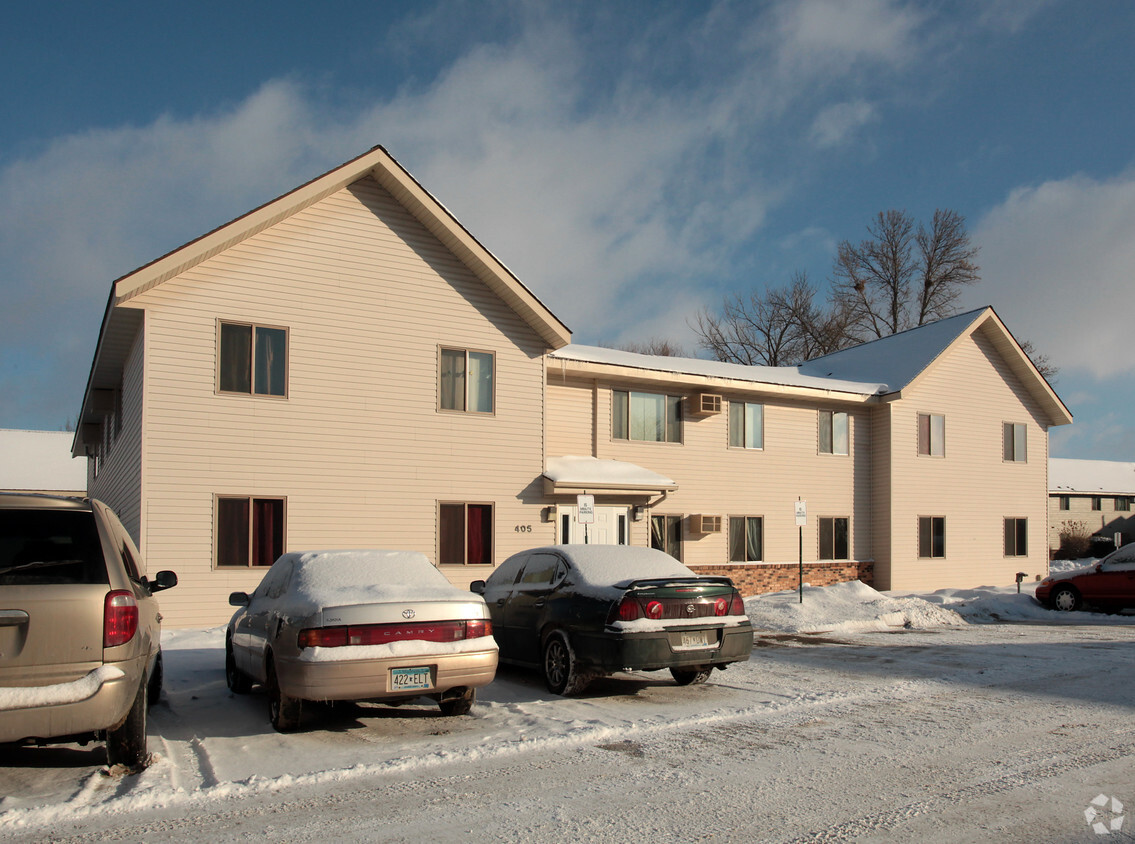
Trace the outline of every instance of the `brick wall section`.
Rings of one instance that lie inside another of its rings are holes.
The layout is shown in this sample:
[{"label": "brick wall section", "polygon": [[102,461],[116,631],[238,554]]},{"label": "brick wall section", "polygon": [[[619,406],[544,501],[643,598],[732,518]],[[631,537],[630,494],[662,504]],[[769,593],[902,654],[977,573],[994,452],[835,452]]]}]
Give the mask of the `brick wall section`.
[{"label": "brick wall section", "polygon": [[[692,566],[692,570],[702,575],[729,576],[745,597],[766,593],[796,589],[799,585],[799,564],[751,564],[745,565]],[[812,586],[825,586],[848,581],[859,580],[869,585],[873,585],[873,562],[836,561],[804,563],[804,582]]]}]

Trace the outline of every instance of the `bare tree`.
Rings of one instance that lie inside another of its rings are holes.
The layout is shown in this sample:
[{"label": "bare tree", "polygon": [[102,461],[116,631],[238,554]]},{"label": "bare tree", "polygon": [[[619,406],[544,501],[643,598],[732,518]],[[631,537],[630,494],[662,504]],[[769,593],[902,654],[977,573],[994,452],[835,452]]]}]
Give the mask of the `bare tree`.
[{"label": "bare tree", "polygon": [[1035,367],[1046,380],[1051,381],[1059,374],[1059,368],[1052,363],[1049,356],[1038,352],[1032,342],[1027,340],[1019,340],[1019,344],[1023,352],[1028,356]]},{"label": "bare tree", "polygon": [[928,233],[920,224],[915,240],[919,251],[921,282],[918,297],[918,325],[952,315],[957,309],[956,303],[964,286],[980,282],[979,269],[975,262],[977,248],[971,245],[963,217],[955,211],[938,209],[934,212],[931,229]]},{"label": "bare tree", "polygon": [[621,350],[640,354],[661,356],[680,357],[689,357],[688,353],[677,343],[669,339],[655,337],[643,342],[629,342],[613,347]]}]

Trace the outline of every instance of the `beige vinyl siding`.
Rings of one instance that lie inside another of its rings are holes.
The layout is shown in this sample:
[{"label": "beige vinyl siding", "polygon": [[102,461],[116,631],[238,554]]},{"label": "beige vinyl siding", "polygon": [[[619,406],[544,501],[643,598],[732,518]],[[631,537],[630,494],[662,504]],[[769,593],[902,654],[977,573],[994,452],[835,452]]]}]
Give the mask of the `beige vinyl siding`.
[{"label": "beige vinyl siding", "polygon": [[[651,508],[643,522],[632,523],[631,538],[636,545],[649,543],[649,513],[687,516],[698,514],[723,516],[722,533],[691,534],[688,518],[683,523],[683,561],[694,566],[729,562],[727,516],[764,516],[764,562],[795,562],[798,558],[798,533],[794,521],[794,504],[798,496],[807,501],[809,517],[804,533],[804,559],[815,562],[818,555],[818,517],[827,516],[851,518],[851,559],[869,559],[871,528],[869,517],[869,413],[865,405],[834,401],[822,404],[790,399],[740,387],[719,384],[698,388],[685,384],[636,386],[627,382],[599,379],[595,393],[597,457],[631,462],[675,480],[679,488],[663,497],[651,496]],[[682,444],[616,440],[611,437],[611,390],[637,389],[683,396]],[[571,427],[590,417],[592,397],[591,382],[585,379],[563,381],[552,366],[549,371],[549,407],[557,407],[556,419],[549,419],[549,448],[555,456],[581,444]],[[698,392],[722,393],[728,399],[764,403],[764,449],[728,448],[728,405],[724,405],[721,413],[704,416],[689,414],[689,397]],[[849,412],[850,456],[819,454],[817,411],[822,408]]]},{"label": "beige vinyl siding", "polygon": [[[163,598],[163,607],[177,625],[213,624],[229,616],[223,597],[230,590],[253,588],[264,570],[214,569],[213,498],[216,494],[287,497],[286,549],[381,547],[419,550],[436,560],[437,501],[494,502],[494,557],[498,562],[517,550],[552,541],[554,525],[541,522],[543,343],[538,336],[369,177],[137,297],[148,310],[149,366],[146,430],[147,548],[150,565],[177,569],[182,584]],[[215,393],[218,319],[288,328],[287,399]],[[437,411],[438,349],[442,346],[493,351],[495,358],[495,407],[492,415]],[[451,581],[464,586],[489,572],[487,566],[446,569]]]},{"label": "beige vinyl siding", "polygon": [[[1015,572],[1024,571],[1030,578],[1047,570],[1047,434],[1041,409],[1010,370],[982,329],[958,343],[891,407],[891,517],[892,557],[890,582],[879,582],[879,588],[911,589],[1013,584]],[[918,413],[945,415],[945,456],[941,458],[917,455]],[[944,516],[946,554],[944,559],[918,559],[918,517]],[[1028,557],[1004,557],[1004,520],[1007,516],[1028,518]],[[1003,461],[1002,427],[1006,421],[1027,425],[1027,462]]]},{"label": "beige vinyl siding", "polygon": [[567,380],[555,376],[554,367],[549,369],[547,392],[548,411],[546,423],[548,457],[573,456],[595,456],[595,433],[593,420],[596,391],[593,381]]},{"label": "beige vinyl siding", "polygon": [[[89,472],[88,485],[89,496],[103,501],[115,511],[135,542],[140,548],[142,543],[141,487],[142,463],[142,426],[144,399],[144,328],[136,336],[127,356],[122,375],[122,396],[120,405],[123,418],[118,435],[107,452],[97,476]],[[147,571],[157,571],[147,564]]]}]

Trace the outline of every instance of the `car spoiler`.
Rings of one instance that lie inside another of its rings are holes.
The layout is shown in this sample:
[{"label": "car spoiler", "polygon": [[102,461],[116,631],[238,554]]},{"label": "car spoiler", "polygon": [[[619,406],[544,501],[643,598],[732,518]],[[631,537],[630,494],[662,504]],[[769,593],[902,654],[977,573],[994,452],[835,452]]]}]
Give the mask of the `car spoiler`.
[{"label": "car spoiler", "polygon": [[613,584],[614,587],[624,589],[635,589],[664,586],[701,585],[723,585],[733,588],[734,584],[729,577],[721,576],[698,576],[694,577],[678,577],[626,580]]}]

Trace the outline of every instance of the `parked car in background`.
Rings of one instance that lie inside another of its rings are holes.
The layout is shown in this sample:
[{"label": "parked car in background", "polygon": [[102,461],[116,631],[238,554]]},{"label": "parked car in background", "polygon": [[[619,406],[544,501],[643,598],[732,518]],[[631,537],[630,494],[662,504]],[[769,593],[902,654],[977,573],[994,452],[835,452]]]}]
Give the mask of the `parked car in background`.
[{"label": "parked car in background", "polygon": [[146,733],[147,704],[158,699],[161,689],[160,615],[154,593],[177,584],[174,572],[160,571],[151,582],[145,575],[142,559],[122,523],[106,505],[95,500],[37,495],[0,494],[0,743],[44,744],[105,738],[108,763],[138,769],[148,760]]},{"label": "parked car in background", "polygon": [[466,715],[475,701],[476,689],[493,681],[499,656],[488,611],[482,598],[452,586],[442,573],[419,552],[376,550],[296,552],[284,554],[271,567],[253,593],[233,592],[229,603],[239,607],[229,623],[226,638],[226,680],[232,692],[245,694],[258,682],[268,691],[270,723],[281,732],[299,727],[304,701],[379,701],[396,704],[422,697],[433,698],[445,715]]},{"label": "parked car in background", "polygon": [[677,684],[704,683],[713,669],[749,659],[754,635],[741,596],[728,578],[699,576],[666,553],[650,548],[615,545],[561,545],[532,549],[508,558],[486,580],[472,582],[471,590],[484,596],[490,610],[502,661],[541,669],[550,692],[567,695],[582,691],[592,678],[620,671],[668,669]]},{"label": "parked car in background", "polygon": [[1064,611],[1073,611],[1088,607],[1111,611],[1135,607],[1135,543],[1131,543],[1113,551],[1091,567],[1051,575],[1040,582],[1035,591],[1037,600],[1053,609]]}]

